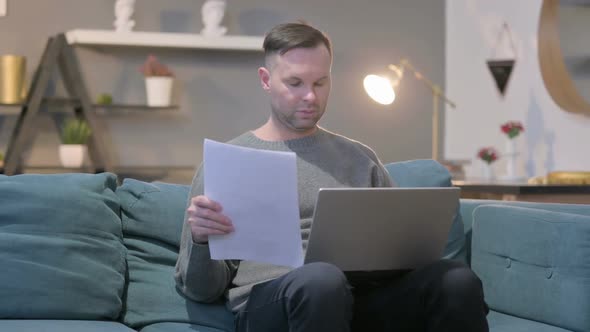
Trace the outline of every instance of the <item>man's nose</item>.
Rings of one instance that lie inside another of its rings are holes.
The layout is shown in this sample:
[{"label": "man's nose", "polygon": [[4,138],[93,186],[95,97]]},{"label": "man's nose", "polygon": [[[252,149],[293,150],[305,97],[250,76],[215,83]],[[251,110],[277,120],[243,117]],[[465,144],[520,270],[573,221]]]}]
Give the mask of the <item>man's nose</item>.
[{"label": "man's nose", "polygon": [[317,96],[316,97],[316,93],[313,88],[309,88],[304,94],[304,100],[307,101],[315,101]]}]

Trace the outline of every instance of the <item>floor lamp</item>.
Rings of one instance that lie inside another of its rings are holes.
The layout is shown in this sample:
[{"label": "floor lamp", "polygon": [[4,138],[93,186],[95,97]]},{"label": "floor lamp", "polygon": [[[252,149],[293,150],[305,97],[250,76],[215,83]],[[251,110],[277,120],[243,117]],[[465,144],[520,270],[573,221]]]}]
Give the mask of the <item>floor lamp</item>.
[{"label": "floor lamp", "polygon": [[391,104],[395,99],[395,89],[402,79],[406,69],[412,72],[416,79],[423,82],[430,90],[433,96],[432,127],[432,159],[439,160],[439,106],[440,100],[454,108],[456,107],[455,103],[445,96],[441,88],[423,75],[406,59],[402,59],[398,65],[389,64],[388,69],[393,72],[393,76],[390,80],[388,77],[375,75],[367,75],[363,82],[366,93],[374,100],[379,103],[385,105]]}]

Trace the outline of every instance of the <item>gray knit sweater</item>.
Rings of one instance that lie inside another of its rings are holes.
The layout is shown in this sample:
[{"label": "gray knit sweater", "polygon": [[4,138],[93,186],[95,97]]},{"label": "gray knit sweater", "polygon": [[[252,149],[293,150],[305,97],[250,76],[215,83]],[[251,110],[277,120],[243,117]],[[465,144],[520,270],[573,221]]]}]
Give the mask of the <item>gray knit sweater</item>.
[{"label": "gray knit sweater", "polygon": [[[315,134],[303,138],[285,141],[264,141],[256,137],[252,132],[248,132],[228,142],[235,145],[268,150],[296,152],[297,157],[298,187],[303,250],[306,250],[317,195],[320,188],[339,187],[379,187],[392,186],[387,172],[373,151],[368,147],[358,142],[320,128]],[[211,302],[216,300],[222,295],[226,295],[228,308],[236,312],[244,306],[253,285],[276,278],[288,272],[290,268],[250,261],[210,260],[209,246],[194,243],[185,217],[185,221],[182,233],[179,255],[176,266],[175,279],[180,290],[188,297],[201,302]],[[203,194],[204,188],[202,166],[193,179],[190,197]]]}]

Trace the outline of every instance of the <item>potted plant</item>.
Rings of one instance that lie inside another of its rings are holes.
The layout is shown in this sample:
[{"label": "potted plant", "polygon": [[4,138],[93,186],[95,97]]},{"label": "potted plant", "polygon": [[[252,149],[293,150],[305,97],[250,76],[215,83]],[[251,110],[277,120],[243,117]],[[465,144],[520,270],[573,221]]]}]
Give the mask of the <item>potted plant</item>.
[{"label": "potted plant", "polygon": [[146,93],[148,106],[155,107],[163,107],[170,106],[171,102],[171,96],[173,81],[173,73],[167,66],[163,64],[153,55],[149,55],[140,69],[145,78],[146,84]]},{"label": "potted plant", "polygon": [[62,143],[59,148],[59,155],[62,166],[70,168],[78,168],[82,166],[87,149],[86,145],[92,133],[90,128],[86,121],[75,118],[71,118],[66,120],[61,132],[61,137]]}]

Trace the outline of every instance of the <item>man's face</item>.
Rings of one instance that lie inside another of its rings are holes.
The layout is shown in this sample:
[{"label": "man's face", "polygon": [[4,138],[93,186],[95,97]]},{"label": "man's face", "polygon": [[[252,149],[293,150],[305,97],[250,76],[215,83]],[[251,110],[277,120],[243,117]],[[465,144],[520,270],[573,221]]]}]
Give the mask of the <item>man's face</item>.
[{"label": "man's face", "polygon": [[317,123],[325,111],[331,87],[331,56],[325,45],[321,44],[313,48],[295,48],[282,55],[277,54],[267,57],[267,67],[259,68],[259,74],[263,89],[269,93],[271,102],[271,112],[272,121],[278,131],[292,136],[301,137],[315,132]]}]

